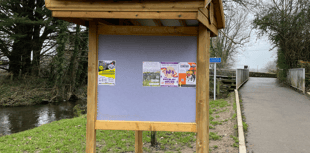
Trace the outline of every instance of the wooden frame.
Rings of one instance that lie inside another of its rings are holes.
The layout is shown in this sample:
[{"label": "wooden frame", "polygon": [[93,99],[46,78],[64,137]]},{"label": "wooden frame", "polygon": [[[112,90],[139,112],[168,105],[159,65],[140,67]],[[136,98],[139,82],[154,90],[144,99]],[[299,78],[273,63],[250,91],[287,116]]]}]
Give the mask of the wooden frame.
[{"label": "wooden frame", "polygon": [[171,122],[155,122],[147,121],[149,122],[143,121],[115,121],[97,120],[95,125],[95,129],[110,130],[121,130],[150,131],[166,131],[185,132],[197,132],[196,125],[196,123],[191,123]]},{"label": "wooden frame", "polygon": [[107,11],[103,12],[87,11],[53,11],[52,14],[53,17],[57,17],[82,18],[111,18],[130,19],[197,19],[197,11],[189,12],[177,12],[159,11],[139,12],[138,11],[134,12],[127,12]]},{"label": "wooden frame", "polygon": [[89,27],[89,43],[88,64],[88,75],[87,96],[87,121],[86,140],[87,138],[86,147],[86,152],[96,152],[96,133],[95,126],[97,115],[97,83],[98,77],[97,72],[98,62],[98,32],[97,28],[98,26],[96,22],[90,22]]},{"label": "wooden frame", "polygon": [[[197,132],[196,153],[208,153],[209,149],[209,58],[210,36],[218,36],[218,29],[225,28],[225,23],[222,2],[221,0],[204,0],[196,1],[190,0],[168,1],[140,1],[136,0],[130,1],[120,1],[114,2],[113,0],[101,1],[94,1],[80,0],[76,1],[62,0],[45,0],[46,7],[52,11],[52,16],[64,20],[78,24],[89,26],[88,82],[87,97],[87,109],[86,152],[92,153],[96,152],[96,130],[135,130],[135,153],[142,153],[142,131],[166,131]],[[197,36],[197,70],[196,101],[196,121],[192,123],[170,122],[124,121],[117,121],[97,120],[97,82],[98,76],[97,72],[98,64],[98,38],[100,34],[107,35],[140,35],[163,36]],[[180,23],[182,27],[170,26],[163,26],[159,19],[177,19]],[[157,26],[144,26],[135,19],[152,19]],[[199,26],[188,26],[185,20],[199,20]],[[115,24],[113,19],[118,19]]]},{"label": "wooden frame", "polygon": [[[94,53],[98,53],[98,38],[99,34],[122,35],[167,35],[184,36],[193,35],[197,36],[197,69],[198,67],[197,76],[197,85],[196,89],[197,93],[196,106],[196,123],[166,122],[156,122],[134,121],[110,121],[96,120],[96,106],[97,98],[88,98],[88,111],[87,126],[87,152],[95,152],[95,142],[94,138],[96,133],[95,130],[132,130],[136,131],[136,152],[140,152],[142,135],[142,131],[167,131],[190,132],[197,132],[197,152],[204,153],[209,150],[209,145],[208,124],[209,120],[208,107],[208,101],[209,97],[208,92],[209,88],[208,84],[209,72],[209,60],[210,32],[203,24],[199,24],[199,27],[147,27],[141,26],[137,27],[133,26],[116,26],[98,25],[94,22],[90,22],[89,43],[90,50],[89,59],[93,61],[89,63],[89,68],[88,97],[98,97],[93,95],[97,88],[97,64],[98,56],[94,56]],[[190,34],[183,31],[191,31]],[[133,33],[130,31],[136,31]],[[181,30],[184,33],[180,33]]]},{"label": "wooden frame", "polygon": [[86,0],[74,1],[51,0],[45,0],[46,7],[50,10],[55,11],[95,11],[99,12],[106,11],[141,11],[145,12],[150,11],[172,11],[170,12],[178,11],[197,11],[199,7],[204,7],[204,2],[202,1],[165,1],[167,2],[161,1],[146,1],[142,2],[136,1],[128,1],[114,2],[110,0],[111,1],[99,1],[91,2]]},{"label": "wooden frame", "polygon": [[107,35],[155,35],[176,36],[197,36],[198,32],[198,27],[166,27],[160,26],[162,27],[154,26],[101,26],[101,24],[98,28],[98,34]]}]

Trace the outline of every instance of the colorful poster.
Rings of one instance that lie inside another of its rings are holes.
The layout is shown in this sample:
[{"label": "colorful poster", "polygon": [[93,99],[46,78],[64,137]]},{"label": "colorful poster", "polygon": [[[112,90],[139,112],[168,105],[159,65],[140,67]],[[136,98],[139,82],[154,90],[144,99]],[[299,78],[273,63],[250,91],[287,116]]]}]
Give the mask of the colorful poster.
[{"label": "colorful poster", "polygon": [[115,81],[116,65],[116,61],[110,60],[101,60],[100,62],[99,60],[98,77],[98,85],[115,85]]},{"label": "colorful poster", "polygon": [[179,65],[179,87],[196,87],[196,63],[192,62],[180,62]]},{"label": "colorful poster", "polygon": [[159,87],[160,85],[160,62],[143,62],[143,86],[155,86]]},{"label": "colorful poster", "polygon": [[163,87],[178,87],[178,62],[161,62],[161,72],[160,85]]}]

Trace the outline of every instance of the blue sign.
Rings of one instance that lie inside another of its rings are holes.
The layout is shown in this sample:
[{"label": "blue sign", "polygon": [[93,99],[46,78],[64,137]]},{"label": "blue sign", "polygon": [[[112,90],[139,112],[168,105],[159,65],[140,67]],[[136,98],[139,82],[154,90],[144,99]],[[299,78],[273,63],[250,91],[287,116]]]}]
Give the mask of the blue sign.
[{"label": "blue sign", "polygon": [[221,58],[210,58],[210,63],[221,63]]}]

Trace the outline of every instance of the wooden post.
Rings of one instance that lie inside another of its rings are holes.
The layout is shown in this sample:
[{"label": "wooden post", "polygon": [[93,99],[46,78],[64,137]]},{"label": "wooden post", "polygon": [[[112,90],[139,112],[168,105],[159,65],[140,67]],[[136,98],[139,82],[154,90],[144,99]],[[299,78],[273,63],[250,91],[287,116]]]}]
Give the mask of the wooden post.
[{"label": "wooden post", "polygon": [[86,152],[89,153],[95,153],[96,151],[96,134],[95,125],[97,114],[97,87],[98,67],[98,47],[97,24],[94,22],[90,22],[89,25],[89,43],[88,64],[88,76],[87,97],[87,116],[86,137]]},{"label": "wooden post", "polygon": [[142,131],[135,131],[135,153],[143,153],[143,148],[142,150],[143,145],[142,140]]},{"label": "wooden post", "polygon": [[197,74],[198,74],[197,79],[197,83],[196,90],[197,94],[196,99],[196,115],[197,131],[196,152],[199,153],[208,153],[209,151],[209,61],[210,53],[209,55],[210,41],[210,33],[207,29],[203,24],[199,23],[199,31],[197,43],[197,69],[198,67]]}]

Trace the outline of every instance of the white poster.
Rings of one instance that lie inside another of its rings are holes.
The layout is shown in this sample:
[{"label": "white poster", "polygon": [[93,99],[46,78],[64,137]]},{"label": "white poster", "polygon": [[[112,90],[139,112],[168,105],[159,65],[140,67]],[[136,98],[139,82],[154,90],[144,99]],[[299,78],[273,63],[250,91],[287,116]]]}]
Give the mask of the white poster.
[{"label": "white poster", "polygon": [[160,85],[163,87],[178,87],[178,62],[161,62],[161,72]]},{"label": "white poster", "polygon": [[143,86],[152,86],[159,87],[160,85],[160,72],[161,68],[160,66],[160,62],[145,62],[147,61],[143,62]]},{"label": "white poster", "polygon": [[98,66],[99,66],[98,71],[98,85],[115,85],[115,81],[116,65],[115,66],[116,62],[115,60],[100,60]]}]

